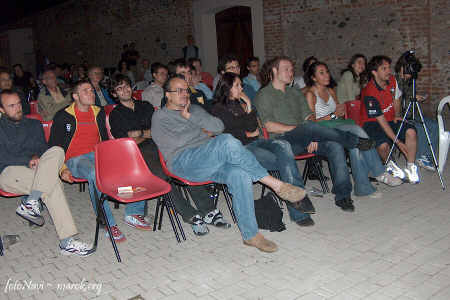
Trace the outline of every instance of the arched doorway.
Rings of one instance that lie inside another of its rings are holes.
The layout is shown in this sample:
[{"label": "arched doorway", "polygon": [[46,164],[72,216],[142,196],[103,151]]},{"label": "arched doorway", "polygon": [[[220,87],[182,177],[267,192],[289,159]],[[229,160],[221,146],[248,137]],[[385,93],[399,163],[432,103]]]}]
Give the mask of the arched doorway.
[{"label": "arched doorway", "polygon": [[219,12],[215,14],[217,45],[218,59],[227,54],[234,54],[236,55],[241,66],[242,66],[241,71],[247,70],[244,67],[247,61],[253,54],[253,39],[252,30],[251,11],[250,7],[244,6],[235,6]]},{"label": "arched doorway", "polygon": [[263,0],[193,0],[193,16],[194,34],[195,40],[200,49],[200,54],[203,64],[203,69],[214,75],[216,73],[218,62],[218,54],[217,41],[215,16],[217,13],[236,6],[245,6],[250,8],[251,14],[252,35],[253,39],[251,42],[253,46],[253,54],[259,58],[262,63],[265,59],[264,36],[263,9]]}]

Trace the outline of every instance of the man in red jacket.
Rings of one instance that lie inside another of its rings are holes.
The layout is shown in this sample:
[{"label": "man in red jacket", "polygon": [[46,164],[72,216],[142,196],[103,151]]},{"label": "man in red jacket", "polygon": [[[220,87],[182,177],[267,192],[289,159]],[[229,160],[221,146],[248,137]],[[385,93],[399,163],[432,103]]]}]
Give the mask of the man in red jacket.
[{"label": "man in red jacket", "polygon": [[[390,67],[391,59],[385,56],[374,56],[368,64],[368,69],[371,79],[367,86],[362,90],[361,95],[362,102],[361,109],[361,120],[364,129],[370,137],[376,141],[377,150],[383,161],[387,160],[389,153],[390,147],[394,141],[402,120],[400,105],[398,88]],[[388,162],[388,169],[390,169],[400,177],[405,177],[405,172],[411,183],[420,183],[418,169],[415,163],[416,150],[417,146],[417,139],[415,127],[405,122],[399,135],[396,145],[406,157],[407,161],[407,167],[402,171],[392,160]]]},{"label": "man in red jacket", "polygon": [[[65,161],[66,168],[61,172],[73,175],[74,177],[87,179],[89,183],[89,191],[92,204],[96,213],[96,207],[95,192],[100,199],[101,195],[96,186],[95,165],[94,148],[97,143],[108,139],[105,123],[105,113],[103,108],[94,105],[95,101],[94,91],[92,85],[87,81],[81,81],[74,86],[73,95],[75,102],[71,105],[57,112],[55,116],[50,137],[49,144],[63,147],[66,152]],[[125,212],[125,223],[132,227],[143,230],[151,230],[150,224],[144,220],[145,201],[140,201],[126,205]],[[125,237],[119,229],[111,212],[108,202],[104,202],[104,208],[108,222],[111,227],[113,236],[116,242],[120,242],[125,241]]]}]

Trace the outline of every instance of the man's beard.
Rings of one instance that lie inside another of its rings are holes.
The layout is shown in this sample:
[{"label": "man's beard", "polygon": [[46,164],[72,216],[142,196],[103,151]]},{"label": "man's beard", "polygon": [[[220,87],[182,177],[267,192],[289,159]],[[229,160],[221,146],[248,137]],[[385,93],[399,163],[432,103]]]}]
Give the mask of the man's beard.
[{"label": "man's beard", "polygon": [[23,116],[23,112],[19,112],[21,113],[16,114],[16,116],[10,116],[6,114],[5,115],[7,118],[8,119],[13,122],[18,122],[22,120]]}]

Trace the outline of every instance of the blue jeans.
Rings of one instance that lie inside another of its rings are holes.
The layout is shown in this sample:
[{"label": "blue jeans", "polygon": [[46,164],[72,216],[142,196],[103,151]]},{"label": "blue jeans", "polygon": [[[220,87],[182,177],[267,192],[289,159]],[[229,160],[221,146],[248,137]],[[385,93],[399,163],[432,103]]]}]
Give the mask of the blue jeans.
[{"label": "blue jeans", "polygon": [[[415,126],[417,133],[417,146],[416,159],[418,159],[422,156],[426,156],[430,158],[430,161],[432,161],[432,155],[427,139],[425,131],[420,121],[409,120],[408,122]],[[439,143],[438,139],[439,135],[439,130],[437,121],[424,117],[424,122],[427,128],[431,143],[434,151],[437,156],[438,153],[436,152]]]},{"label": "blue jeans", "polygon": [[[246,145],[246,148],[253,153],[260,164],[267,170],[277,170],[280,172],[281,180],[299,187],[304,188],[304,184],[302,178],[299,173],[290,144],[286,141],[280,140],[268,140],[260,139]],[[292,202],[284,201],[286,202],[290,217],[294,222],[302,220],[310,217],[310,215],[302,212],[293,207]]]},{"label": "blue jeans", "polygon": [[[96,186],[95,163],[95,159],[94,152],[89,152],[89,153],[72,158],[65,162],[74,177],[78,178],[82,178],[88,180],[89,191],[90,197],[95,213],[97,214],[97,210],[95,196],[96,192],[100,200],[101,195]],[[126,205],[125,212],[125,216],[130,215],[144,215],[145,205],[145,201],[141,201],[132,203]],[[116,222],[112,214],[108,201],[104,201],[104,209],[110,226],[115,226]]]},{"label": "blue jeans", "polygon": [[[371,183],[368,177],[370,173],[374,177],[382,175],[385,171],[385,169],[378,154],[374,148],[366,151],[361,151],[356,148],[349,150],[351,168],[352,166],[352,175],[355,183],[354,192],[356,196],[365,196],[373,193],[377,190]],[[340,125],[336,127],[341,130],[350,132],[362,138],[368,138],[367,133],[360,126],[354,125]]]},{"label": "blue jeans", "polygon": [[[287,141],[291,144],[292,150],[295,154],[305,153],[308,145],[314,141],[319,141],[318,146],[317,154],[327,157],[330,169],[331,177],[333,184],[332,193],[334,193],[336,201],[351,197],[352,185],[346,163],[345,153],[342,144],[347,148],[354,148],[357,143],[358,137],[350,133],[335,129],[328,128],[312,122],[307,122],[282,135],[277,139],[282,139]],[[339,139],[342,143],[338,143]]]},{"label": "blue jeans", "polygon": [[232,195],[233,208],[241,234],[244,240],[249,240],[257,234],[258,230],[254,209],[253,183],[268,175],[267,170],[260,165],[253,154],[243,146],[241,142],[229,134],[222,134],[199,146],[186,149],[175,156],[169,166],[172,172],[177,175],[192,181],[206,181],[210,180],[227,185],[229,190]]}]

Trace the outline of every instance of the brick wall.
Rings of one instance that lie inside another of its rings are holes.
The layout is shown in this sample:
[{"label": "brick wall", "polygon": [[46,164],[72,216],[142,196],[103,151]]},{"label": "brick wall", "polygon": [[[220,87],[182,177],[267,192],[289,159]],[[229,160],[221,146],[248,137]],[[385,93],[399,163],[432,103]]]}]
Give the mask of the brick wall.
[{"label": "brick wall", "polygon": [[[338,79],[340,72],[354,53],[362,53],[369,57],[378,54],[388,55],[395,61],[404,51],[414,48],[424,67],[419,76],[418,84],[419,92],[430,94],[435,102],[450,93],[449,56],[450,9],[448,0],[264,0],[264,29],[266,58],[284,54],[294,58],[297,70],[307,56],[314,55],[328,63],[334,76]],[[152,61],[166,62],[181,55],[181,49],[185,44],[185,36],[192,31],[192,0],[79,0],[69,2],[42,12],[22,22],[34,23],[36,46],[55,61],[79,63],[84,59],[105,66],[115,65],[119,59],[123,44],[135,40],[142,57],[148,57]]]},{"label": "brick wall", "polygon": [[105,66],[115,66],[119,60],[123,44],[133,41],[136,41],[136,49],[140,51],[142,57],[147,57],[154,61],[160,61],[166,63],[172,58],[181,56],[181,49],[186,43],[186,35],[192,33],[192,2],[188,0],[154,0],[150,1],[138,0],[82,0],[70,2],[47,10],[33,17],[36,40],[36,46],[52,60],[59,62],[80,63],[85,59],[90,63],[94,63]]},{"label": "brick wall", "polygon": [[428,93],[435,103],[423,106],[426,113],[432,114],[439,100],[450,93],[449,58],[448,52],[450,25],[449,27],[450,12],[448,0],[299,0],[266,0],[264,8],[265,22],[270,22],[270,29],[265,29],[266,57],[283,54],[292,57],[296,63],[296,70],[301,74],[301,64],[306,57],[313,55],[326,62],[335,78],[339,78],[340,72],[346,65],[351,56],[356,53],[364,53],[368,58],[377,54],[384,54],[393,58],[393,65],[404,51],[414,48],[423,65],[417,84],[419,93]]}]

